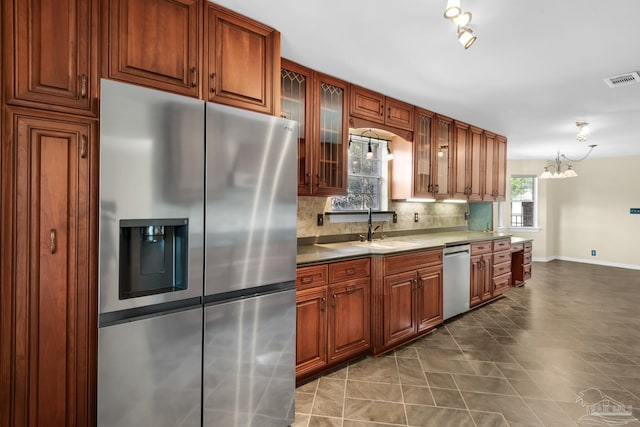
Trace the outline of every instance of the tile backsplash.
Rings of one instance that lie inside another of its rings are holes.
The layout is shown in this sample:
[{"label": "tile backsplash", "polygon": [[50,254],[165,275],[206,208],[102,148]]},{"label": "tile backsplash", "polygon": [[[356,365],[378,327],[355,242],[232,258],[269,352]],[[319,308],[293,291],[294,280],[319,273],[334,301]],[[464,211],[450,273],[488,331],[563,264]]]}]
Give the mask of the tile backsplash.
[{"label": "tile backsplash", "polygon": [[[434,228],[467,227],[467,221],[464,214],[468,212],[468,204],[446,203],[414,203],[389,201],[388,210],[397,212],[398,223],[384,222],[382,227],[385,232],[393,231],[420,230]],[[297,237],[301,238],[350,234],[366,234],[367,228],[366,222],[331,223],[326,215],[323,226],[317,226],[317,214],[330,211],[330,199],[325,197],[298,197],[298,216]],[[418,222],[414,222],[415,213],[418,213]],[[378,225],[378,221],[373,224]]]}]

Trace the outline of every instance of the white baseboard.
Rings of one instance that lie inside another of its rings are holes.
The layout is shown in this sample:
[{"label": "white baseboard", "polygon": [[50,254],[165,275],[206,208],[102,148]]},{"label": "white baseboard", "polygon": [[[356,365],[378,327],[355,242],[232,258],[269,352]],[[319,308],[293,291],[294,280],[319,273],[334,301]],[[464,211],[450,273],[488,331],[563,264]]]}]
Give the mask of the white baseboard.
[{"label": "white baseboard", "polygon": [[544,258],[540,257],[536,257],[532,259],[535,262],[549,262],[555,260],[560,260],[574,262],[589,264],[606,266],[613,267],[628,269],[636,270],[640,270],[640,265],[618,263],[614,262],[603,261],[599,261],[591,259],[569,257],[557,256]]}]

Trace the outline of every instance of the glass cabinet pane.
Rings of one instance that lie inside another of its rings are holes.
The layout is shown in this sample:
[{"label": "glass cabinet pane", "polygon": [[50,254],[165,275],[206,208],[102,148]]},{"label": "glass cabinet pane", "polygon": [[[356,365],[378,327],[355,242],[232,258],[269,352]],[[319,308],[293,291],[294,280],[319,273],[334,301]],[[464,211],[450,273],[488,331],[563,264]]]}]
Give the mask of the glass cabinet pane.
[{"label": "glass cabinet pane", "polygon": [[344,88],[333,85],[326,82],[320,82],[319,89],[320,124],[319,135],[319,186],[325,188],[345,188],[344,159],[345,154],[344,145],[343,117],[344,109],[345,92]]},{"label": "glass cabinet pane", "polygon": [[299,193],[310,192],[311,182],[310,159],[307,157],[311,154],[308,145],[310,143],[306,138],[307,127],[306,118],[306,113],[308,81],[308,76],[288,69],[281,68],[281,109],[282,113],[286,118],[297,121],[299,125],[298,150],[298,179]]},{"label": "glass cabinet pane", "polygon": [[414,196],[428,196],[431,191],[430,187],[431,181],[431,164],[432,146],[431,142],[432,134],[432,117],[425,114],[418,113],[418,125],[416,139],[415,157]]},{"label": "glass cabinet pane", "polygon": [[449,195],[450,167],[450,163],[451,155],[450,151],[452,138],[452,125],[451,121],[438,118],[437,139],[437,152],[436,156],[437,160],[437,180],[435,186],[435,194],[444,196]]}]

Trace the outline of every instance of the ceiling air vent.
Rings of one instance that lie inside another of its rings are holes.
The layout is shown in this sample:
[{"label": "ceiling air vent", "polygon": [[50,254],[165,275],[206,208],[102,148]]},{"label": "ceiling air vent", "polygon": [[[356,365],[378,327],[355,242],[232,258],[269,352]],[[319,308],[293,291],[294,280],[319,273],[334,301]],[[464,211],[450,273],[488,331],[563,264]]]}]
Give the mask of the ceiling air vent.
[{"label": "ceiling air vent", "polygon": [[605,78],[604,80],[607,85],[612,88],[616,87],[627,86],[633,84],[640,83],[640,74],[637,72],[631,72],[622,75],[611,77]]}]

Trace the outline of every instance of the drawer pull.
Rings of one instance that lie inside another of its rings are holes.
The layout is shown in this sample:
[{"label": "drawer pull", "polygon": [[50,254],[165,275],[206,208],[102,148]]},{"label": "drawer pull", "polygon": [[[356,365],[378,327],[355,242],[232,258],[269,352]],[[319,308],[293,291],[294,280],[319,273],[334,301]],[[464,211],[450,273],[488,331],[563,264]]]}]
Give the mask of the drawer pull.
[{"label": "drawer pull", "polygon": [[348,275],[352,275],[356,273],[356,269],[354,268],[350,268],[346,270],[346,274]]},{"label": "drawer pull", "polygon": [[321,311],[324,312],[326,311],[326,299],[324,296],[321,300]]},{"label": "drawer pull", "polygon": [[210,91],[213,92],[217,91],[216,90],[216,86],[217,80],[216,73],[212,73],[211,76],[211,87]]},{"label": "drawer pull", "polygon": [[197,85],[197,81],[198,71],[196,67],[194,67],[191,69],[192,73],[192,80],[191,85],[192,87],[196,87]]},{"label": "drawer pull", "polygon": [[81,98],[86,98],[87,90],[87,76],[84,74],[82,74],[80,78],[81,78]]},{"label": "drawer pull", "polygon": [[55,229],[51,229],[50,232],[50,248],[51,254],[55,254],[57,250],[57,234]]},{"label": "drawer pull", "polygon": [[313,276],[305,276],[300,279],[301,283],[309,283],[313,281]]}]

